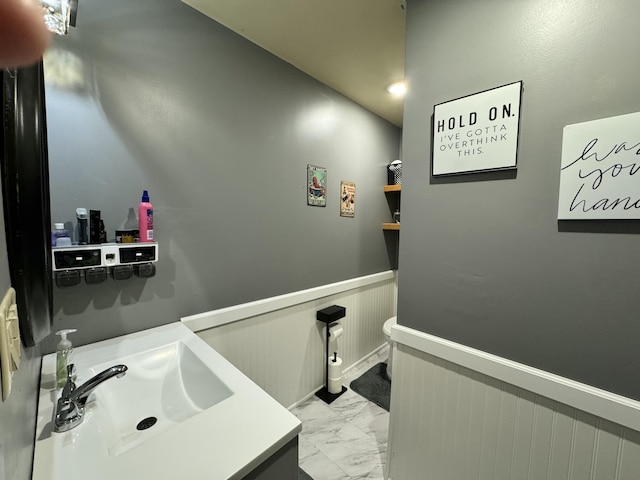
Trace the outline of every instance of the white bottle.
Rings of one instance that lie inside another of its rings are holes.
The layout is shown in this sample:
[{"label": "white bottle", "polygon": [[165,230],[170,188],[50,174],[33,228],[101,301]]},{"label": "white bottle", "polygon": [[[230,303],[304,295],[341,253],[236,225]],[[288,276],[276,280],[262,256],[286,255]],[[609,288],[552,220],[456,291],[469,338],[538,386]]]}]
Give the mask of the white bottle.
[{"label": "white bottle", "polygon": [[57,346],[56,361],[56,387],[60,388],[64,387],[67,381],[67,366],[73,362],[73,348],[71,343],[67,338],[68,334],[76,332],[76,329],[66,329],[56,332],[56,335],[61,336],[61,339]]}]

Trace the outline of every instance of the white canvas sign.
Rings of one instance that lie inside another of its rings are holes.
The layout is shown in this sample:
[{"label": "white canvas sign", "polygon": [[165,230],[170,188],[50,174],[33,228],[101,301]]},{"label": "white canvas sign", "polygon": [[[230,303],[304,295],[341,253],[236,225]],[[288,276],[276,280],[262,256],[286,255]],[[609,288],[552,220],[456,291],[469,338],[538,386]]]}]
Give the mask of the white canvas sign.
[{"label": "white canvas sign", "polygon": [[640,112],[565,126],[563,136],[558,212],[558,219],[640,219]]},{"label": "white canvas sign", "polygon": [[522,82],[517,82],[440,104],[434,106],[433,139],[432,172],[434,176],[440,175],[468,173],[487,170],[512,169],[516,167],[518,135]]}]

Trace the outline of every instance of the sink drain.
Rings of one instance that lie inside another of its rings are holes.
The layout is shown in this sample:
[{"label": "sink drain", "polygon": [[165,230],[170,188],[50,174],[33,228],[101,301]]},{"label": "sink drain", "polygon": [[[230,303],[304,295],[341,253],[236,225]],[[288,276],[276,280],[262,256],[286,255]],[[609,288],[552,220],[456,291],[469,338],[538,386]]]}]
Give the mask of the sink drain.
[{"label": "sink drain", "polygon": [[157,417],[147,417],[139,422],[136,427],[137,429],[141,431],[150,428],[155,425],[157,421]]}]

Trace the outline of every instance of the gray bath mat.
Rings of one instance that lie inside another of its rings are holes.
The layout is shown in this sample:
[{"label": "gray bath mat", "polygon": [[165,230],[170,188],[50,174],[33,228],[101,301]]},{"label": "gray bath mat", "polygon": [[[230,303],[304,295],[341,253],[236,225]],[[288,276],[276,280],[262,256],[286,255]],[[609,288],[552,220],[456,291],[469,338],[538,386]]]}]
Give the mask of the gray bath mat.
[{"label": "gray bath mat", "polygon": [[314,479],[305,472],[305,471],[300,468],[298,470],[298,480],[312,480]]},{"label": "gray bath mat", "polygon": [[351,389],[373,403],[388,411],[390,410],[390,402],[391,382],[386,375],[386,362],[381,362],[370,369],[350,384]]}]

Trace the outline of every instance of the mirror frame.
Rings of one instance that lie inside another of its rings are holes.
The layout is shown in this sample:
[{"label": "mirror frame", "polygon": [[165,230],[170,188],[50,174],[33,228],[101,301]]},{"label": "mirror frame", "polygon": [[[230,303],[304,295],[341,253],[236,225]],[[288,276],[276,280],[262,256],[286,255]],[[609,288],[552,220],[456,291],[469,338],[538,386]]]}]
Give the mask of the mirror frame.
[{"label": "mirror frame", "polygon": [[44,77],[42,61],[32,66],[2,72],[2,122],[0,132],[0,154],[7,254],[12,285],[16,291],[21,336],[25,346],[33,346],[50,334],[53,317],[53,289],[50,228],[51,224]]}]

